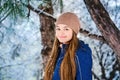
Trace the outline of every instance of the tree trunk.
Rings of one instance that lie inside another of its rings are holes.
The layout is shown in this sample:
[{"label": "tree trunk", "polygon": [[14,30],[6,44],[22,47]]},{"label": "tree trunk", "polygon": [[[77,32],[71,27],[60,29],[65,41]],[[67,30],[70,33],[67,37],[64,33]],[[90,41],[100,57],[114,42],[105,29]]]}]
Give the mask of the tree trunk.
[{"label": "tree trunk", "polygon": [[108,13],[103,6],[99,0],[84,0],[84,1],[89,12],[90,13],[92,18],[100,31],[102,35],[106,41],[107,43],[113,50],[117,55],[119,58],[119,63],[120,61],[120,31],[119,30],[114,23],[110,18],[109,14]]},{"label": "tree trunk", "polygon": [[[42,41],[43,48],[41,52],[42,54],[43,60],[43,62],[44,68],[46,64],[49,57],[48,56],[50,53],[52,48],[54,37],[54,22],[55,20],[54,19],[47,16],[43,14],[40,14],[39,16],[41,25],[40,29]],[[43,10],[48,13],[52,15],[53,13],[53,9],[51,1],[52,0],[48,1],[46,4],[45,2],[46,6],[39,6],[40,9]]]}]

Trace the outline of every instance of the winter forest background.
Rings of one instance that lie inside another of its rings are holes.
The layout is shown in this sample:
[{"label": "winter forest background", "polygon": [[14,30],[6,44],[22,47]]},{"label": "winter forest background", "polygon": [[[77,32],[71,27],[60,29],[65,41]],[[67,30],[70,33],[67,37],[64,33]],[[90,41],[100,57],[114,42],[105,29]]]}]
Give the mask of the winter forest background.
[{"label": "winter forest background", "polygon": [[[85,41],[85,43],[89,44],[92,50],[93,66],[92,70],[93,74],[93,80],[120,80],[120,61],[115,53],[117,53],[110,46],[100,39],[101,33],[99,29],[93,20],[92,21],[91,15],[88,11],[88,10],[85,4],[85,1],[89,1],[90,0],[4,0],[0,0],[0,80],[42,80],[43,76],[43,69],[45,65],[46,64],[44,64],[48,57],[48,51],[50,51],[52,43],[49,43],[49,40],[54,38],[54,36],[49,36],[54,33],[53,28],[53,27],[48,26],[52,23],[54,23],[55,19],[59,16],[61,12],[67,12],[67,11],[76,13],[80,20],[82,29],[78,36],[78,38]],[[100,0],[103,5],[109,14],[110,17],[114,23],[117,27],[119,31],[118,35],[120,36],[120,0]],[[94,1],[97,3],[98,0],[91,0],[90,1]],[[94,36],[94,35],[99,35],[98,37]],[[120,46],[120,43],[118,43],[118,46]],[[93,34],[91,37],[90,34]],[[46,22],[46,24],[43,23]],[[47,33],[44,32],[47,31]],[[49,9],[51,10],[46,10]]]}]

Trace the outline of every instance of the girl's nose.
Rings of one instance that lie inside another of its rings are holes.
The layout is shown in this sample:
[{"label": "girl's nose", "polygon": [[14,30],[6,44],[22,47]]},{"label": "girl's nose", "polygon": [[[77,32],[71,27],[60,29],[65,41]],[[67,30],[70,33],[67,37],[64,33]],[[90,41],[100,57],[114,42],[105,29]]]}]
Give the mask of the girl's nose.
[{"label": "girl's nose", "polygon": [[62,30],[60,32],[61,35],[65,34],[65,32],[66,31]]}]

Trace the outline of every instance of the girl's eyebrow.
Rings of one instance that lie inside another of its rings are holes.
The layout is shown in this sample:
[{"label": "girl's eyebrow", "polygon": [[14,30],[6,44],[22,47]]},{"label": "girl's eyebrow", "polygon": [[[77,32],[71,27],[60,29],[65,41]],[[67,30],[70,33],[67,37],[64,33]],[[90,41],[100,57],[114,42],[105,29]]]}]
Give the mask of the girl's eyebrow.
[{"label": "girl's eyebrow", "polygon": [[58,27],[60,26],[55,26]]},{"label": "girl's eyebrow", "polygon": [[63,28],[70,28],[68,26],[64,26]]},{"label": "girl's eyebrow", "polygon": [[65,26],[63,27],[67,28],[69,27]]}]

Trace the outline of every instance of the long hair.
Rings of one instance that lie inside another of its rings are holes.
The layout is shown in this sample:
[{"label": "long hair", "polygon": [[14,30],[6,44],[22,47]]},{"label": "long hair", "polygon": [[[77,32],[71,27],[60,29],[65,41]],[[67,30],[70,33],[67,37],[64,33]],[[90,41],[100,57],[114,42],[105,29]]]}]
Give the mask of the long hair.
[{"label": "long hair", "polygon": [[[60,75],[61,80],[75,80],[76,72],[75,56],[75,53],[78,46],[78,40],[77,36],[73,31],[73,36],[71,40],[69,41],[68,48],[67,46],[66,52],[60,67],[60,73],[59,71]],[[60,43],[57,38],[55,38],[52,50],[51,55],[45,69],[44,80],[52,80],[52,78],[54,70],[55,67],[58,54],[58,49],[60,45]]]}]

